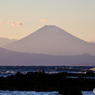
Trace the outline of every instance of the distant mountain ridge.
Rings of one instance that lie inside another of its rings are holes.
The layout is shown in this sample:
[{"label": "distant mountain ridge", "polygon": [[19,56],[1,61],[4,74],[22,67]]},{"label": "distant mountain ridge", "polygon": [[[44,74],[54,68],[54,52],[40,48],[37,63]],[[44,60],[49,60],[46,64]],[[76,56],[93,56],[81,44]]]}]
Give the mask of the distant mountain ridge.
[{"label": "distant mountain ridge", "polygon": [[7,45],[8,44],[16,41],[16,39],[12,39],[4,38],[0,38],[0,46]]},{"label": "distant mountain ridge", "polygon": [[95,66],[95,56],[92,56],[88,54],[81,55],[67,56],[55,56],[40,54],[33,54],[23,53],[15,52],[7,50],[0,48],[0,65],[7,66]]},{"label": "distant mountain ridge", "polygon": [[78,38],[67,32],[62,29],[58,28],[60,27],[50,25],[46,25],[35,32],[22,39],[15,42],[11,44],[5,45],[3,48],[14,51],[28,53],[46,54],[49,55],[81,55],[85,53],[92,54],[90,55],[95,55],[95,44],[89,43]]}]

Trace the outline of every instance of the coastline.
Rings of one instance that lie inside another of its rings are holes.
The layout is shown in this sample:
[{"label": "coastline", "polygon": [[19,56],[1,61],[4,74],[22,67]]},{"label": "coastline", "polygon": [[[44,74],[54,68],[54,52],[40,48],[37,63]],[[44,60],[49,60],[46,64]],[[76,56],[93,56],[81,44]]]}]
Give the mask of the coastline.
[{"label": "coastline", "polygon": [[16,90],[23,91],[59,91],[61,89],[73,89],[81,91],[92,91],[95,87],[95,79],[89,79],[86,77],[95,77],[95,74],[91,72],[85,73],[87,74],[83,74],[75,73],[77,74],[64,72],[63,73],[53,74],[47,74],[43,72],[28,72],[27,74],[23,74],[19,72],[18,72],[14,75],[13,75],[5,77],[0,77],[0,90],[8,90],[12,91]]}]

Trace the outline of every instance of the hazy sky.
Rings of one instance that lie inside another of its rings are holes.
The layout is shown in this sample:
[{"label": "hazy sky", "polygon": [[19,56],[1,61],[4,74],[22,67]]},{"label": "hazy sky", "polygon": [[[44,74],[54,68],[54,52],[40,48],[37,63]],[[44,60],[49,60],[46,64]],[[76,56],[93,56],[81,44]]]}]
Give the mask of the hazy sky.
[{"label": "hazy sky", "polygon": [[19,39],[24,37],[30,34],[35,31],[41,27],[45,25],[55,25],[61,28],[78,37],[84,40],[89,41],[95,41],[95,0],[0,0],[0,37],[4,37],[11,38]]}]

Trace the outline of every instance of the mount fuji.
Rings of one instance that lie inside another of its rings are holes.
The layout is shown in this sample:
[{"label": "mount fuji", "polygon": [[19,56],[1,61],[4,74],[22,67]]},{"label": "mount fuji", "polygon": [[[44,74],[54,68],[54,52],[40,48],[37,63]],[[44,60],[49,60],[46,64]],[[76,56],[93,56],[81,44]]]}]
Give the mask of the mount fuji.
[{"label": "mount fuji", "polygon": [[95,55],[95,45],[94,43],[90,43],[85,41],[81,39],[76,37],[62,29],[56,26],[50,25],[46,25],[35,32],[25,37],[20,40],[14,42],[10,44],[3,46],[3,48],[14,51],[18,52],[31,53],[42,54],[51,55],[55,55],[53,56],[58,55],[56,56],[61,55],[79,55],[86,54]]}]

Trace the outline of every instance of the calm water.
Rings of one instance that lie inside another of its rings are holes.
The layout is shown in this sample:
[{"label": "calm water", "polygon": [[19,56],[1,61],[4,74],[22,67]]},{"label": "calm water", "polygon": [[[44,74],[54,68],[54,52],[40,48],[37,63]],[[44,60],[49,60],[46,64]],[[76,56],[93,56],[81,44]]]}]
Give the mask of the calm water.
[{"label": "calm water", "polygon": [[[56,92],[42,92],[28,91],[0,91],[0,95],[59,95],[58,92],[54,91]],[[83,95],[95,95],[92,91],[83,91],[83,93],[82,91]]]}]

